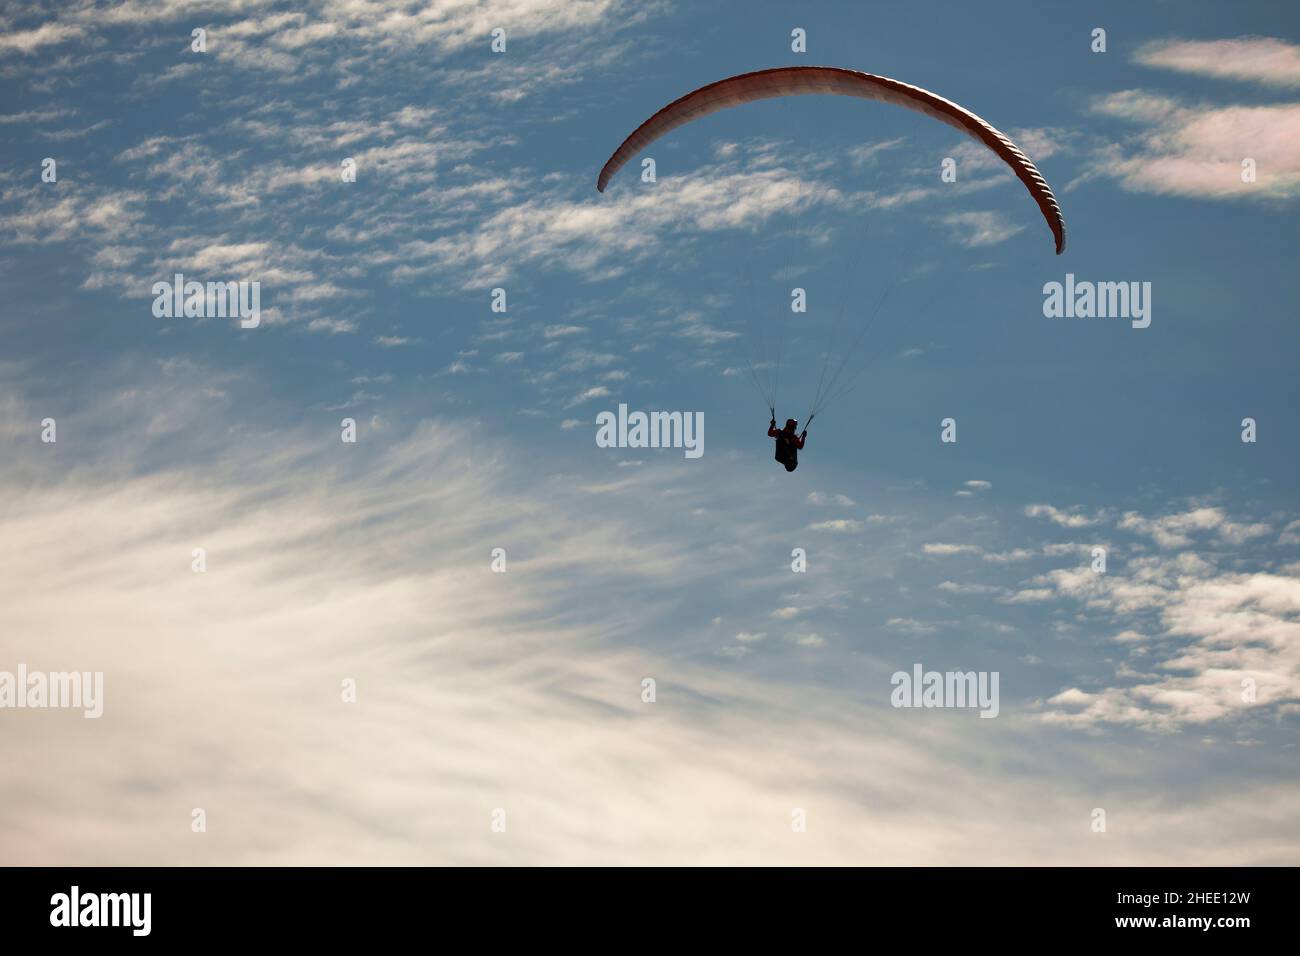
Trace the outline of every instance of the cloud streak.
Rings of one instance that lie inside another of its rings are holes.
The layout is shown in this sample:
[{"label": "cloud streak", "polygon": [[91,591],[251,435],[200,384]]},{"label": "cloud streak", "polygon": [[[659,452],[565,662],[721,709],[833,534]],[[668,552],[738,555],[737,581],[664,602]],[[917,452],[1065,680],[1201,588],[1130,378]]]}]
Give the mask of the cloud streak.
[{"label": "cloud streak", "polygon": [[1287,88],[1300,88],[1300,46],[1280,39],[1268,37],[1241,37],[1243,38],[1205,41],[1164,40],[1143,44],[1134,56],[1143,65],[1216,78],[1255,82],[1274,87]]},{"label": "cloud streak", "polygon": [[[1086,175],[1116,179],[1126,190],[1210,198],[1290,199],[1300,194],[1300,104],[1291,103],[1256,106],[1188,106],[1177,100],[1136,89],[1104,96],[1093,105],[1096,112],[1146,127],[1133,140],[1104,147],[1091,161]],[[1252,162],[1254,179],[1243,178],[1244,162]]]},{"label": "cloud streak", "polygon": [[[993,739],[960,721],[922,721],[888,707],[888,669],[845,694],[818,681],[770,680],[738,662],[835,653],[838,639],[805,594],[759,628],[719,625],[735,653],[699,657],[647,636],[661,630],[657,595],[687,586],[701,574],[694,543],[647,532],[700,490],[668,480],[659,466],[598,493],[558,484],[542,499],[528,493],[549,469],[534,459],[527,483],[510,481],[519,465],[487,435],[460,442],[447,422],[395,429],[367,420],[357,446],[342,445],[333,427],[249,430],[230,420],[247,385],[181,361],[151,373],[123,369],[132,385],[64,420],[60,446],[38,446],[19,425],[38,418],[21,393],[0,388],[12,453],[4,458],[0,598],[7,610],[5,660],[35,667],[104,670],[106,714],[94,729],[38,711],[8,712],[10,758],[23,783],[0,792],[0,854],[6,863],[284,864],[802,862],[1100,861],[1101,847],[1078,844],[1098,773],[1123,780],[1131,753],[1117,743],[1109,769],[1080,759],[1082,740],[1006,716]],[[1124,797],[1141,836],[1107,845],[1106,860],[1285,860],[1296,848],[1276,838],[1295,818],[1288,788],[1205,794],[1173,822],[1145,787]],[[986,773],[999,750],[1019,750],[1056,733],[1037,771],[1051,778]],[[1297,596],[1266,579],[1238,583],[1263,613],[1292,612]],[[1206,822],[1230,811],[1258,848],[1217,845]],[[762,500],[734,532],[739,555],[754,549],[772,503]],[[925,640],[951,620],[893,617],[886,628],[907,640]],[[1225,627],[1247,597],[1210,591],[1187,596],[1214,606]],[[148,423],[149,440],[124,443],[104,422]],[[709,482],[704,514],[729,507],[729,492]],[[585,580],[593,601],[574,604],[564,581]],[[507,548],[508,571],[491,573],[490,548]],[[207,834],[189,831],[192,808],[208,812]],[[808,812],[808,834],[790,832],[793,808]],[[207,572],[191,571],[192,548],[206,548]],[[357,703],[339,700],[343,680],[357,680]],[[725,569],[705,588],[734,587],[734,569]],[[729,516],[701,532],[706,542],[735,521]],[[641,701],[644,679],[656,679],[657,702]],[[69,765],[78,767],[77,789],[59,786]],[[506,811],[506,833],[490,831],[494,810]]]}]

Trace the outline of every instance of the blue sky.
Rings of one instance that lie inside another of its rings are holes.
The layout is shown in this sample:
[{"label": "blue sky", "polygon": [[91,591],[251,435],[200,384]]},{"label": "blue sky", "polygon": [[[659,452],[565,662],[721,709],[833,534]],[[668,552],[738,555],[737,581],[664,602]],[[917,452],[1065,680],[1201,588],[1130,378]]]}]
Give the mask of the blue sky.
[{"label": "blue sky", "polygon": [[[12,785],[0,789],[0,857],[7,862],[1296,863],[1300,836],[1295,740],[1300,674],[1300,501],[1296,501],[1294,219],[1300,188],[1300,17],[1278,4],[870,4],[547,2],[165,3],[0,3],[0,212],[1,600],[0,669],[104,670],[105,717],[0,710]],[[1056,190],[1069,231],[1062,257],[1022,185],[949,127],[881,103],[815,96],[752,104],[687,125],[650,147],[658,182],[640,183],[635,162],[598,195],[599,166],[637,123],[680,94],[731,74],[778,65],[836,65],[895,77],[953,99],[1013,136]],[[773,463],[764,402],[748,381],[744,356],[785,337],[777,415],[804,418],[826,350],[843,355],[882,292],[890,296],[846,364],[854,387],[816,419],[796,474]],[[914,665],[1000,673],[1000,716],[891,708],[890,675]],[[151,285],[173,276],[261,282],[263,324],[153,316]],[[618,406],[704,413],[706,451],[597,448],[595,416]],[[1044,317],[1043,284],[1078,279],[1152,283],[1152,323]],[[793,286],[808,289],[809,313],[788,312]],[[193,808],[211,812],[209,832],[190,832]],[[943,158],[958,159],[958,182],[939,182]],[[338,440],[343,417],[358,422],[358,443]],[[938,441],[943,418],[957,419],[958,442]],[[1108,549],[1104,576],[1088,566],[1095,546]],[[1258,421],[1258,442],[1240,441],[1242,418]],[[791,833],[792,808],[807,810],[808,832]],[[808,53],[790,51],[793,28],[808,31]],[[56,444],[38,440],[45,417],[58,421]],[[508,312],[489,310],[494,287],[507,289]],[[343,158],[357,160],[357,182],[339,182]],[[208,551],[209,571],[190,571],[194,547]],[[507,550],[508,572],[489,570],[494,547]],[[359,685],[357,704],[337,700],[346,679]]]}]

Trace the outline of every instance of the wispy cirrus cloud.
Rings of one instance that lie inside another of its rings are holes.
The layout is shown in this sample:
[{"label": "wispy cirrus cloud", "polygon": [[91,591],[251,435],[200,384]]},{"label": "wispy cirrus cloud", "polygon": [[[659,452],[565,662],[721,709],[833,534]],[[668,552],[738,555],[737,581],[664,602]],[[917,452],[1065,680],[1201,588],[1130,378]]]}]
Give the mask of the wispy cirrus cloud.
[{"label": "wispy cirrus cloud", "polygon": [[943,222],[952,227],[960,233],[960,242],[968,247],[977,248],[992,246],[1006,241],[1026,229],[1025,224],[1015,222],[1003,214],[992,211],[968,211],[944,215]]},{"label": "wispy cirrus cloud", "polygon": [[808,494],[806,500],[810,505],[821,506],[833,504],[843,507],[853,507],[856,503],[852,498],[842,494],[828,494],[818,491],[813,491]]},{"label": "wispy cirrus cloud", "polygon": [[854,533],[863,530],[866,522],[854,519],[833,519],[814,523],[808,526],[810,531],[821,531],[835,533]]},{"label": "wispy cirrus cloud", "polygon": [[[581,483],[543,481],[558,462],[530,456],[526,469],[490,435],[447,422],[391,424],[367,417],[356,446],[339,444],[334,422],[274,427],[238,418],[253,408],[248,374],[221,373],[178,359],[150,369],[127,367],[62,421],[58,447],[31,442],[29,425],[41,416],[0,365],[0,487],[10,505],[0,516],[0,598],[6,609],[5,662],[106,672],[106,717],[93,729],[37,710],[9,713],[12,758],[24,784],[0,791],[0,848],[5,862],[208,864],[592,863],[653,862],[951,863],[970,856],[1001,863],[1092,859],[1068,838],[1101,773],[1140,823],[1140,838],[1096,849],[1097,860],[1273,862],[1293,858],[1294,788],[1277,782],[1176,797],[1182,812],[1171,816],[1153,780],[1180,767],[1176,754],[1148,754],[1140,789],[1126,788],[1138,750],[1118,739],[1098,755],[1070,725],[1017,721],[1008,707],[995,736],[962,720],[917,719],[888,707],[888,670],[915,660],[922,643],[973,618],[891,614],[873,650],[858,639],[844,666],[881,652],[890,663],[843,688],[762,674],[762,661],[845,654],[840,630],[825,616],[840,564],[824,556],[807,589],[750,625],[728,608],[715,642],[735,650],[702,655],[663,639],[664,596],[699,582],[715,595],[750,578],[723,561],[715,572],[701,567],[700,552],[744,558],[773,550],[786,534],[770,527],[777,498],[740,501],[714,471],[683,483],[651,463],[594,494]],[[1270,577],[1207,579],[1165,605],[1175,628],[1202,629],[1208,654],[1227,638],[1281,645],[1293,635],[1271,618],[1295,613],[1297,597]],[[251,820],[215,841],[156,825],[200,806],[218,821]],[[1210,821],[1227,812],[1259,842],[1249,851],[1212,840]],[[1103,691],[1079,689],[1049,708],[1104,716],[1123,702],[1093,706]],[[987,766],[1008,748],[1036,754],[1032,772],[989,776]],[[792,842],[790,808],[804,808],[815,826]],[[992,592],[953,583],[939,593],[972,602]],[[685,506],[704,527],[693,533],[673,520]],[[491,572],[491,548],[506,548],[507,571]],[[1132,604],[1132,595],[1085,592],[1088,599]],[[574,603],[568,581],[587,581],[589,599]],[[861,553],[842,583],[860,591]],[[644,679],[658,679],[657,703],[641,700]],[[80,770],[76,790],[57,786],[71,764]],[[192,571],[194,547],[206,549],[206,572]],[[493,811],[506,812],[507,833],[491,832]],[[344,681],[356,681],[357,703],[341,700]],[[71,454],[83,466],[69,473],[58,456]],[[1199,705],[1178,712],[1218,720]],[[1078,600],[1061,580],[1058,599]]]},{"label": "wispy cirrus cloud", "polygon": [[[573,199],[569,190],[533,195],[488,213],[473,231],[473,236],[452,234],[434,240],[412,242],[402,247],[403,265],[396,273],[400,279],[436,274],[453,276],[467,288],[502,280],[524,265],[562,268],[593,282],[620,276],[631,263],[653,256],[664,256],[675,237],[755,228],[776,216],[806,207],[809,202],[834,205],[847,202],[842,193],[796,169],[774,166],[766,157],[749,158],[725,162],[705,176],[664,177],[651,189],[615,190],[585,199]],[[689,254],[685,246],[676,255]]]},{"label": "wispy cirrus cloud", "polygon": [[17,30],[0,34],[0,55],[13,54],[29,55],[45,47],[63,44],[80,38],[86,34],[85,28],[75,24],[56,22],[49,22],[32,29]]},{"label": "wispy cirrus cloud", "polygon": [[626,0],[579,0],[559,5],[546,0],[486,0],[471,4],[438,4],[412,7],[406,0],[375,0],[361,5],[343,0],[311,0],[303,5],[271,0],[231,0],[222,4],[197,0],[162,0],[150,3],[128,0],[103,9],[90,5],[73,9],[33,29],[17,31],[8,37],[10,47],[23,50],[79,37],[93,31],[144,26],[187,18],[222,17],[213,33],[241,39],[265,37],[274,49],[297,50],[345,33],[357,42],[381,42],[389,46],[430,46],[444,54],[490,40],[492,30],[499,27],[521,39],[590,28],[611,22],[629,5]]},{"label": "wispy cirrus cloud", "polygon": [[1073,528],[1087,527],[1096,523],[1098,519],[1079,513],[1077,509],[1063,510],[1047,504],[1034,504],[1025,507],[1024,512],[1027,517],[1043,517],[1062,527]]},{"label": "wispy cirrus cloud", "polygon": [[982,552],[978,546],[971,544],[959,544],[939,542],[923,544],[923,551],[926,555],[943,556],[950,556],[964,554],[978,554]]},{"label": "wispy cirrus cloud", "polygon": [[1147,66],[1218,78],[1255,82],[1281,88],[1300,88],[1300,46],[1278,38],[1266,37],[1243,37],[1233,39],[1211,40],[1190,40],[1168,39],[1150,42],[1140,47],[1135,54],[1136,61]]},{"label": "wispy cirrus cloud", "polygon": [[48,123],[76,115],[78,110],[72,108],[51,106],[40,109],[26,110],[19,113],[0,115],[0,126],[23,124],[21,125]]}]

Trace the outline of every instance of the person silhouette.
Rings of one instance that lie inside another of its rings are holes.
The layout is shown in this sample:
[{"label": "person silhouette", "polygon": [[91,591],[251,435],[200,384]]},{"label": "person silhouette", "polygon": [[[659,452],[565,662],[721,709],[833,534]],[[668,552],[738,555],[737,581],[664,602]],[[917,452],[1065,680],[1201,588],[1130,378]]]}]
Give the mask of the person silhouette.
[{"label": "person silhouette", "polygon": [[788,419],[783,430],[776,429],[776,421],[774,416],[771,420],[767,435],[775,440],[775,460],[785,466],[787,472],[793,472],[798,466],[798,451],[804,448],[806,438],[806,429],[800,434],[795,434],[798,424],[795,419]]}]

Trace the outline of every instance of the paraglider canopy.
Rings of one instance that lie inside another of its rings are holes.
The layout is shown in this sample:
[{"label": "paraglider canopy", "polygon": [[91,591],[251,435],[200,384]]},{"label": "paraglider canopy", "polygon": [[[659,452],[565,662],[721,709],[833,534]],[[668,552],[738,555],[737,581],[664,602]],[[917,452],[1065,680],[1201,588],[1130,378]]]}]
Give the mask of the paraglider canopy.
[{"label": "paraglider canopy", "polygon": [[927,90],[882,76],[835,67],[796,66],[774,68],[731,77],[700,88],[676,100],[654,114],[626,138],[601,169],[596,186],[602,193],[620,168],[652,142],[685,123],[732,106],[763,99],[797,95],[821,94],[844,95],[881,101],[921,112],[964,132],[985,145],[1010,167],[1032,195],[1053,234],[1057,255],[1064,251],[1065,227],[1060,207],[1048,184],[1028,157],[1005,135],[972,112]]}]

